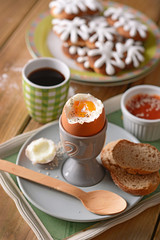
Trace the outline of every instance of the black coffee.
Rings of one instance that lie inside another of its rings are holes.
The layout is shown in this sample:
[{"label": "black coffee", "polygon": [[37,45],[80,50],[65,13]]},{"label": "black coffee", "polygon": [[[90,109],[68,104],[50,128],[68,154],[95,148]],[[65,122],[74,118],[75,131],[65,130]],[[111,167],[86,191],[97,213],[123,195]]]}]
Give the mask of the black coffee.
[{"label": "black coffee", "polygon": [[54,69],[50,68],[42,68],[38,69],[32,72],[28,75],[28,78],[32,83],[43,86],[53,86],[59,84],[63,82],[65,78],[60,72]]}]

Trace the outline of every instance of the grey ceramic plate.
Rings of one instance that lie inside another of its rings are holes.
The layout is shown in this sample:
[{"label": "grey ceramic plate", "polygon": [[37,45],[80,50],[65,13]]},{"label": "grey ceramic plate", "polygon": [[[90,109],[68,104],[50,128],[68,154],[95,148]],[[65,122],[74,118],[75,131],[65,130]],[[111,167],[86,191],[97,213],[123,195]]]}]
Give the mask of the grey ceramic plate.
[{"label": "grey ceramic plate", "polygon": [[[110,215],[102,216],[94,214],[86,210],[80,201],[70,196],[49,188],[28,181],[17,177],[18,183],[20,188],[24,194],[27,199],[34,205],[41,210],[55,217],[66,220],[70,221],[79,222],[89,222],[98,221],[111,218],[118,215]],[[60,140],[59,135],[59,130],[58,121],[52,124],[41,130],[29,139],[26,142],[22,147],[19,153],[17,160],[17,164],[26,167],[35,171],[40,171],[41,173],[48,174],[52,177],[54,177],[65,181],[61,173],[61,166],[65,160],[60,157],[58,167],[53,169],[48,165],[34,165],[26,158],[25,153],[26,146],[32,141],[41,137],[45,137],[49,139],[52,139],[55,143],[59,143]],[[112,191],[120,195],[126,199],[128,206],[125,211],[129,210],[132,207],[138,202],[140,201],[141,197],[128,194],[119,189],[113,182],[108,172],[106,172],[105,178],[99,183],[93,186],[89,187],[81,188],[85,191],[90,191],[94,190],[101,189]],[[109,123],[107,131],[107,138],[106,143],[121,138],[130,140],[134,142],[139,142],[136,138],[127,132],[123,129],[113,124]]]}]

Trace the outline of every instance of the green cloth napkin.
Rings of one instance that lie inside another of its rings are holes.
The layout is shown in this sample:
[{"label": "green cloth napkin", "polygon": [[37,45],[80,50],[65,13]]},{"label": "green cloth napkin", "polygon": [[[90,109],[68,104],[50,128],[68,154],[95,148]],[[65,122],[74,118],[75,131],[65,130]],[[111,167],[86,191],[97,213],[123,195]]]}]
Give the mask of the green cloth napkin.
[{"label": "green cloth napkin", "polygon": [[[90,222],[92,223],[81,223],[65,221],[60,219],[58,219],[47,214],[38,209],[34,206],[31,204],[30,204],[33,209],[50,234],[55,240],[59,240],[63,239],[84,229],[90,227],[96,223]],[[108,115],[108,121],[117,125],[123,127],[122,120],[122,115],[120,110],[117,111]],[[15,163],[17,158],[18,153],[15,154],[6,158],[8,161]],[[160,151],[160,140],[159,141],[151,142],[147,142],[157,147]],[[11,175],[13,179],[16,183],[17,185],[16,177],[13,175]],[[141,201],[146,198],[153,194],[152,192],[152,194],[145,196]],[[160,184],[156,191],[157,192],[159,192],[160,190]]]}]

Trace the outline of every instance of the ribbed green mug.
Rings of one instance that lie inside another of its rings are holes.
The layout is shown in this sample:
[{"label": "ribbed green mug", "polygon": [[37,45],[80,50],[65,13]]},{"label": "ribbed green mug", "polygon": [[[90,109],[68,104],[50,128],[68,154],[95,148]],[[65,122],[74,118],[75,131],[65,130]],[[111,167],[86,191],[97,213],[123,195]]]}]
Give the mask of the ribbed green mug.
[{"label": "ribbed green mug", "polygon": [[[61,114],[64,105],[67,99],[69,86],[70,75],[70,71],[67,65],[61,61],[57,59],[46,57],[43,57],[31,60],[24,66],[22,72],[22,82],[24,98],[26,106],[30,116],[36,121],[42,123],[46,123],[58,119]],[[53,85],[49,86],[43,86],[38,84],[33,83],[28,77],[31,73],[40,69],[44,69],[45,68],[50,68],[55,70],[59,72],[64,76],[64,80],[58,84],[54,84],[54,78],[53,81]]]}]

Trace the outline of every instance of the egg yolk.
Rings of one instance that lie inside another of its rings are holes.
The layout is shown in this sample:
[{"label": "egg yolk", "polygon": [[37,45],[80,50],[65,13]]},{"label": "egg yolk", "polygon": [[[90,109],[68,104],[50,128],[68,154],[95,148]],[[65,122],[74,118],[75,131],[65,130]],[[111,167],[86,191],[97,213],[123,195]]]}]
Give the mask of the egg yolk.
[{"label": "egg yolk", "polygon": [[74,116],[79,117],[89,117],[89,113],[90,113],[96,110],[96,107],[92,101],[88,101],[84,100],[86,101],[74,101],[74,106],[73,104],[74,112]]},{"label": "egg yolk", "polygon": [[66,132],[75,136],[82,137],[87,137],[92,136],[96,134],[102,130],[105,124],[106,120],[104,107],[102,102],[98,99],[89,94],[77,94],[69,99],[66,103],[63,109],[61,117],[61,122],[63,127]]}]

